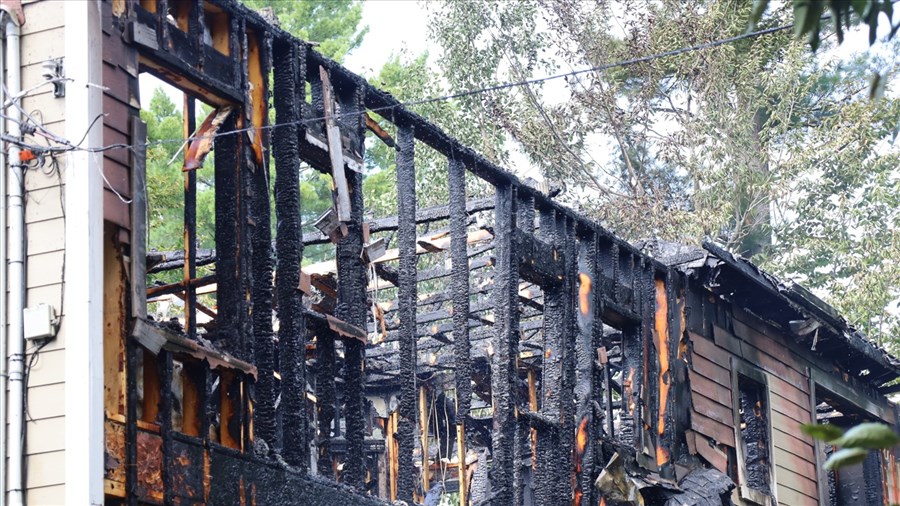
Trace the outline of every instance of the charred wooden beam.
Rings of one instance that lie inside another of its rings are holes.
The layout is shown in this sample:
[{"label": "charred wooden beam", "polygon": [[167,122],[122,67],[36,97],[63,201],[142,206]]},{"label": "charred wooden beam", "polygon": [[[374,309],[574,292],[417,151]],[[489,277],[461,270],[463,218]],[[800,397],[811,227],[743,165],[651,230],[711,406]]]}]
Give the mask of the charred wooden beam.
[{"label": "charred wooden beam", "polygon": [[259,154],[268,147],[269,129],[261,129],[268,121],[268,114],[260,115],[269,91],[267,79],[271,64],[271,40],[263,35],[255,36],[244,33],[248,47],[247,62],[250,88],[248,92],[250,111],[250,123],[256,128],[246,162],[250,172],[250,245],[252,250],[251,309],[253,332],[253,356],[260,373],[255,386],[254,436],[270,445],[274,444],[276,432],[276,420],[275,403],[278,396],[278,385],[275,380],[275,343],[272,323],[273,305],[273,262],[270,218],[271,200],[269,191],[269,157]]},{"label": "charred wooden beam", "polygon": [[149,287],[146,291],[146,297],[156,297],[173,294],[185,291],[185,286],[189,286],[196,288],[217,283],[219,278],[218,275],[210,275],[192,279],[187,282],[181,281],[174,283]]},{"label": "charred wooden beam", "polygon": [[[362,174],[355,171],[345,171],[348,187],[349,213],[347,225],[348,234],[338,242],[336,254],[338,277],[336,316],[349,324],[362,329],[366,328],[368,305],[366,287],[368,283],[367,274],[368,267],[361,256],[364,242],[363,235],[363,189]],[[366,474],[364,446],[366,425],[365,406],[365,342],[358,339],[344,339],[345,358],[343,400],[346,407],[344,416],[346,427],[347,452],[342,476],[343,482],[360,490],[364,489]],[[364,138],[365,130],[362,89],[354,87],[345,89],[335,88],[336,99],[345,115],[341,119],[342,130],[348,135],[351,145],[355,144],[361,156],[362,143],[358,140]]]},{"label": "charred wooden beam", "polygon": [[[563,361],[565,328],[567,325],[564,300],[566,296],[561,283],[557,282],[544,286],[543,355],[541,374],[541,414],[557,420],[561,417]],[[535,455],[535,504],[539,506],[555,504],[561,487],[559,481],[567,482],[568,478],[565,452],[561,451],[561,435],[559,430],[538,429],[536,434]],[[555,244],[563,244],[565,240],[564,228],[559,226],[555,210],[544,207],[538,207],[539,238],[548,243]]]},{"label": "charred wooden beam", "polygon": [[563,280],[565,264],[564,253],[556,246],[537,238],[532,234],[517,230],[514,237],[516,244],[516,249],[520,263],[519,268],[519,274],[522,279],[544,286],[558,284]]},{"label": "charred wooden beam", "polygon": [[453,307],[454,356],[456,367],[454,372],[456,388],[458,453],[460,485],[460,505],[466,506],[465,421],[471,409],[472,388],[471,384],[472,376],[468,322],[470,289],[466,223],[467,215],[465,176],[465,168],[459,160],[451,159],[449,163],[448,177],[449,189],[449,212],[451,232],[451,284],[450,288]]},{"label": "charred wooden beam", "polygon": [[573,493],[572,485],[575,478],[574,453],[575,444],[574,407],[574,395],[576,363],[575,357],[576,315],[577,311],[576,304],[577,252],[575,221],[567,217],[558,221],[557,226],[563,239],[563,264],[562,283],[563,303],[562,354],[562,371],[559,394],[560,400],[561,447],[569,450],[562,455],[559,467],[565,479],[557,482],[559,497],[571,497]]},{"label": "charred wooden beam", "polygon": [[[183,268],[185,263],[185,253],[182,249],[181,251],[153,251],[146,253],[146,271],[148,274],[162,272]],[[195,266],[202,266],[215,263],[216,259],[216,251],[213,249],[196,249],[194,258]]]},{"label": "charred wooden beam", "polygon": [[415,471],[413,461],[414,435],[416,420],[416,342],[415,331],[417,290],[416,281],[417,262],[415,217],[416,213],[415,169],[414,164],[414,130],[406,125],[400,125],[398,131],[397,181],[398,195],[398,243],[400,255],[398,298],[400,325],[400,369],[403,380],[400,389],[400,399],[398,429],[399,452],[398,450],[399,468],[397,494],[399,500],[413,501]]},{"label": "charred wooden beam", "polygon": [[516,188],[512,185],[504,184],[496,187],[495,222],[495,243],[497,263],[494,276],[495,327],[494,352],[491,362],[491,391],[493,408],[492,455],[491,482],[492,502],[499,504],[514,504],[514,454],[516,426],[515,413],[515,392],[513,387],[517,382],[515,358],[518,352],[518,257],[514,235],[516,228]]},{"label": "charred wooden beam", "polygon": [[[416,219],[416,224],[426,224],[446,220],[450,218],[450,207],[446,205],[441,205],[417,210]],[[370,233],[389,231],[395,231],[398,227],[398,216],[391,216],[373,220],[368,222]],[[470,200],[466,202],[466,212],[468,216],[478,212],[492,210],[494,205],[494,199],[490,197],[486,198]],[[329,243],[331,239],[317,231],[305,233],[303,237],[303,241],[305,245],[324,244]]]},{"label": "charred wooden beam", "polygon": [[[248,312],[246,301],[246,285],[242,275],[244,262],[243,250],[239,248],[239,244],[245,244],[246,233],[245,220],[246,210],[243,193],[241,192],[242,168],[241,159],[242,135],[219,136],[215,140],[215,204],[216,280],[222,286],[217,286],[218,326],[216,341],[223,349],[243,358],[248,358],[243,353],[242,336],[246,330]],[[222,131],[233,131],[243,120],[236,115],[232,115],[222,124]]]},{"label": "charred wooden beam", "polygon": [[[185,328],[189,338],[195,339],[197,335],[196,318],[196,309],[197,301],[196,292],[190,281],[196,277],[196,266],[195,259],[196,255],[197,197],[197,180],[195,171],[184,172],[184,220],[183,224],[184,240],[184,250],[183,282],[185,286],[184,306]],[[184,99],[183,122],[184,138],[188,139],[193,135],[196,125],[195,100],[185,95]]]},{"label": "charred wooden beam", "polygon": [[287,463],[305,472],[309,462],[308,425],[306,402],[306,325],[302,300],[302,292],[296,289],[303,253],[299,172],[300,166],[298,142],[303,130],[292,120],[300,116],[305,92],[305,45],[278,40],[273,46],[274,88],[274,105],[278,127],[273,130],[273,151],[276,165],[275,186],[275,207],[277,223],[276,244],[276,272],[277,314],[279,322],[278,338],[280,370],[282,381],[281,396],[283,456]]},{"label": "charred wooden beam", "polygon": [[602,415],[594,410],[593,402],[595,398],[602,397],[602,384],[598,385],[595,367],[596,352],[602,345],[597,334],[602,335],[602,322],[594,321],[597,314],[596,281],[598,277],[596,262],[596,241],[593,233],[589,233],[584,237],[578,237],[578,275],[577,288],[578,300],[576,316],[578,331],[576,335],[575,357],[576,371],[574,394],[576,406],[576,419],[577,427],[575,453],[575,469],[576,475],[574,496],[576,504],[594,504],[599,501],[593,499],[593,484],[596,477],[594,452],[600,442],[601,426],[598,422]]}]

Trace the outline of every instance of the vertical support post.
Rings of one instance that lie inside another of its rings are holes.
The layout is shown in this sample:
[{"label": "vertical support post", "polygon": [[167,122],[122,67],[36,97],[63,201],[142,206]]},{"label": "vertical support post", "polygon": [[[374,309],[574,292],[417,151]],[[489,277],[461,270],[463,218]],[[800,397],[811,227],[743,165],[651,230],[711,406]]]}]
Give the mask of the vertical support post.
[{"label": "vertical support post", "polygon": [[299,140],[302,130],[295,120],[301,117],[305,90],[305,47],[295,42],[279,39],[274,42],[274,103],[277,127],[273,130],[273,150],[276,166],[275,184],[276,238],[276,270],[277,314],[279,321],[278,339],[282,387],[283,457],[287,463],[305,471],[309,462],[307,434],[308,426],[306,403],[306,325],[301,291],[297,289],[303,250],[301,223]]},{"label": "vertical support post", "polygon": [[593,412],[593,400],[595,395],[594,366],[598,330],[602,333],[602,324],[598,325],[595,321],[596,311],[596,280],[598,279],[596,261],[596,241],[593,232],[587,231],[584,236],[578,238],[578,276],[577,287],[578,299],[576,317],[578,332],[576,338],[575,356],[576,370],[575,386],[576,420],[577,425],[575,455],[575,466],[576,476],[574,497],[576,506],[583,504],[595,504],[591,497],[594,471],[594,463],[593,458],[595,443],[598,434],[596,420],[600,414]]},{"label": "vertical support post", "polygon": [[[237,134],[218,135],[215,140],[215,226],[218,323],[217,343],[223,350],[242,358],[240,344],[242,323],[246,315],[246,298],[242,289],[241,262],[242,244],[239,240],[243,235],[242,217],[243,213],[243,196],[240,191],[241,169],[241,135]],[[236,130],[238,122],[236,113],[225,119],[220,129],[221,134]]]},{"label": "vertical support post", "polygon": [[[559,421],[561,416],[562,396],[563,341],[566,324],[563,286],[559,285],[541,287],[544,291],[543,354],[541,388],[541,413],[549,419]],[[535,505],[546,506],[558,503],[559,481],[568,480],[567,467],[561,463],[567,461],[561,438],[561,427],[557,426],[538,429],[535,448]],[[551,209],[539,208],[538,215],[540,225],[539,236],[550,244],[559,245],[564,243],[563,228],[559,227],[555,211]]]},{"label": "vertical support post", "polygon": [[494,215],[495,252],[497,261],[494,271],[494,293],[495,317],[494,354],[491,361],[491,389],[493,409],[492,456],[491,478],[492,502],[499,504],[514,504],[514,482],[513,477],[515,434],[516,428],[514,394],[512,387],[515,383],[515,353],[511,345],[518,342],[519,323],[518,312],[518,261],[513,238],[516,227],[516,189],[511,183],[497,185]]},{"label": "vertical support post", "polygon": [[[275,440],[276,427],[275,402],[278,395],[278,386],[275,382],[275,345],[272,321],[272,286],[273,266],[270,218],[269,156],[259,156],[258,151],[267,152],[269,129],[256,130],[251,151],[253,155],[247,162],[251,172],[251,218],[250,222],[252,255],[251,262],[252,277],[251,284],[251,315],[253,330],[253,354],[258,371],[258,375],[255,387],[255,402],[253,422],[253,437],[263,440],[271,446]],[[260,109],[267,111],[268,80],[270,66],[271,42],[270,37],[246,33],[249,48],[247,58],[251,88],[248,101],[252,124],[257,128],[267,126],[268,114],[260,115]]]},{"label": "vertical support post", "polygon": [[562,329],[562,364],[559,396],[560,400],[560,411],[559,416],[561,433],[560,437],[562,448],[566,449],[558,466],[561,473],[560,479],[556,482],[558,497],[571,498],[573,493],[573,482],[575,478],[574,455],[575,439],[574,408],[574,393],[576,368],[575,355],[575,336],[577,331],[576,308],[577,251],[575,221],[560,214],[557,218],[557,225],[563,238],[564,263],[564,277],[562,281],[563,324]]},{"label": "vertical support post", "polygon": [[159,369],[160,385],[160,413],[158,418],[162,442],[161,446],[162,478],[164,505],[169,506],[175,503],[173,486],[174,478],[172,474],[174,466],[173,457],[172,432],[172,409],[173,405],[172,392],[173,363],[171,353],[162,349],[157,357],[157,365]]},{"label": "vertical support post", "polygon": [[336,396],[335,377],[337,373],[335,365],[335,349],[334,334],[326,328],[319,328],[316,337],[316,367],[315,371],[316,381],[316,390],[317,401],[316,405],[318,426],[316,446],[318,450],[319,474],[328,475],[323,470],[326,465],[331,467],[332,457],[331,445],[332,433],[332,425],[335,419],[335,408]]},{"label": "vertical support post", "polygon": [[415,470],[413,464],[413,454],[415,422],[416,370],[417,348],[416,344],[417,268],[416,241],[416,198],[414,156],[414,129],[408,125],[399,125],[398,130],[399,153],[397,157],[398,221],[399,273],[398,305],[400,352],[399,356],[401,380],[398,433],[399,439],[399,466],[397,499],[411,502],[413,498]]},{"label": "vertical support post", "polygon": [[[367,324],[368,306],[367,295],[367,266],[362,259],[363,241],[363,215],[364,209],[362,175],[354,171],[347,171],[346,177],[349,188],[350,213],[347,225],[348,234],[337,243],[337,268],[338,280],[336,317],[365,330]],[[346,426],[347,454],[343,472],[343,482],[358,489],[363,489],[366,476],[366,467],[364,450],[366,425],[365,406],[365,342],[352,338],[344,341],[345,351],[345,371],[343,397],[346,408],[344,414]],[[363,149],[365,132],[363,89],[355,88],[338,95],[344,116],[340,119],[344,130],[352,142],[356,142],[360,153]],[[342,164],[340,171],[345,170]]]},{"label": "vertical support post", "polygon": [[463,162],[452,158],[449,163],[449,208],[451,233],[451,286],[453,309],[453,327],[457,416],[458,462],[460,506],[465,506],[467,493],[466,474],[466,466],[465,423],[470,411],[472,393],[471,380],[472,376],[468,322],[469,314],[469,276],[467,250],[465,170]]},{"label": "vertical support post", "polygon": [[430,488],[430,466],[428,437],[429,429],[429,415],[427,397],[427,388],[424,384],[419,387],[419,407],[420,435],[422,454],[422,485],[423,497]]},{"label": "vertical support post", "polygon": [[[197,221],[196,196],[197,186],[196,171],[186,169],[183,173],[184,179],[184,209],[183,238],[184,256],[183,279],[185,294],[184,302],[185,330],[190,339],[196,339],[197,335],[196,308],[196,289],[191,282],[196,276],[196,244],[197,236],[196,231]],[[186,142],[195,133],[196,123],[196,106],[194,98],[185,94],[183,109],[183,131]],[[184,149],[185,162],[187,157],[187,149]]]},{"label": "vertical support post", "polygon": [[[527,496],[531,495],[526,489],[526,479],[526,474],[532,474],[532,468],[526,462],[526,457],[531,454],[533,464],[533,432],[528,421],[525,417],[517,417],[516,424],[514,454],[514,493],[513,504],[517,506],[525,504]],[[516,227],[527,234],[533,235],[535,228],[535,218],[534,197],[524,193],[517,193],[516,206]],[[516,332],[511,347],[514,361],[513,386],[519,383],[519,332]],[[520,399],[514,399],[514,406],[521,406]],[[513,387],[514,397],[519,388]],[[518,293],[518,279],[516,289]]]}]

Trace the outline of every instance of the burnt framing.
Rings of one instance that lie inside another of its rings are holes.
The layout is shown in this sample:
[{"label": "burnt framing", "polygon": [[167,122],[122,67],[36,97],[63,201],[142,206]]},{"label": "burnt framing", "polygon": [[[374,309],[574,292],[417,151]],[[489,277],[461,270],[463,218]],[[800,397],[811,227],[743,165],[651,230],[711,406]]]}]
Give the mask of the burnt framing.
[{"label": "burnt framing", "polygon": [[[123,443],[106,476],[109,503],[308,504],[377,504],[394,498],[421,503],[440,481],[465,504],[484,502],[507,505],[596,504],[604,500],[595,480],[616,456],[670,491],[697,460],[680,434],[690,428],[688,370],[688,330],[709,331],[708,302],[690,290],[693,278],[641,251],[495,165],[369,83],[234,1],[111,0],[101,3],[112,21],[106,30],[123,36],[104,41],[107,62],[151,72],[186,92],[185,137],[198,130],[192,104],[201,99],[225,114],[215,136],[216,251],[196,249],[196,175],[185,162],[185,247],[163,268],[183,270],[179,283],[145,289],[140,265],[133,272],[131,332],[123,342],[123,410],[107,418],[107,441]],[[396,150],[398,215],[367,222],[362,171],[367,130]],[[304,232],[301,222],[300,164],[332,176],[335,225],[324,234]],[[415,152],[432,149],[447,159],[447,205],[417,208]],[[182,332],[146,321],[146,297],[179,292],[188,308]],[[851,336],[848,346],[881,386],[897,370],[896,364]],[[723,263],[716,267],[720,279],[758,278],[743,262],[709,248]],[[334,259],[302,268],[304,245],[333,243]],[[132,159],[135,203],[144,202],[143,159],[139,150]],[[840,336],[839,323],[817,305],[807,312],[824,317],[831,335]],[[213,287],[218,307],[204,310],[196,296]],[[197,311],[211,312],[216,325],[198,332]],[[133,208],[134,242],[140,242],[144,216]],[[445,262],[418,269],[422,255],[443,255]],[[804,294],[775,292],[795,310]],[[494,195],[469,198],[478,178]],[[197,269],[215,257],[215,274],[198,278]],[[379,284],[387,284],[391,301],[378,300]],[[134,120],[131,140],[140,141],[143,125]],[[377,250],[384,239],[395,239],[394,250]],[[142,244],[132,246],[133,254],[143,256]],[[376,121],[388,122],[396,139]],[[762,298],[747,296],[751,309]],[[271,105],[276,125],[268,125]]]}]

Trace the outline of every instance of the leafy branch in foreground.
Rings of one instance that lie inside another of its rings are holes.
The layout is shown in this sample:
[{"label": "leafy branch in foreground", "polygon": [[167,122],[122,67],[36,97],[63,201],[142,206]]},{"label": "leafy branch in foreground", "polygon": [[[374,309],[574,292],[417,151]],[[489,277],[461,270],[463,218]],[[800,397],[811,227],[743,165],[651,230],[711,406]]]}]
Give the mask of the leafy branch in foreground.
[{"label": "leafy branch in foreground", "polygon": [[828,424],[802,424],[802,431],[815,439],[820,440],[840,449],[832,453],[825,463],[825,468],[830,470],[863,462],[871,450],[884,449],[892,447],[900,443],[900,438],[892,428],[886,424],[874,422],[868,422],[859,424],[845,431],[837,426]]}]

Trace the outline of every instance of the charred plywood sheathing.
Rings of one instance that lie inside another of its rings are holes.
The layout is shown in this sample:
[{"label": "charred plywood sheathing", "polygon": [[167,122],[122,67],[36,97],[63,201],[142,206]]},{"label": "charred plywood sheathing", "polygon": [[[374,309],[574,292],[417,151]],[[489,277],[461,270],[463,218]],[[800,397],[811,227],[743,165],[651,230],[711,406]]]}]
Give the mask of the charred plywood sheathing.
[{"label": "charred plywood sheathing", "polygon": [[[864,339],[826,305],[798,287],[784,284],[710,243],[698,250],[653,241],[636,248],[474,152],[385,93],[233,0],[177,1],[124,1],[116,24],[126,37],[103,39],[110,64],[152,72],[217,108],[197,130],[189,113],[184,136],[198,130],[186,155],[186,249],[175,254],[152,252],[143,272],[183,269],[181,281],[133,291],[134,305],[161,294],[184,295],[189,313],[183,328],[162,329],[139,318],[133,338],[124,340],[125,410],[108,418],[108,434],[113,462],[126,463],[108,471],[109,495],[131,502],[376,504],[370,495],[410,502],[435,499],[429,485],[436,482],[470,503],[526,505],[643,503],[650,504],[720,504],[736,484],[716,469],[726,469],[740,437],[731,419],[732,381],[723,365],[735,358],[800,384],[813,381],[804,368],[816,368],[826,379],[836,369],[849,378],[840,394],[861,393],[879,417],[896,417],[880,395],[900,372],[899,362]],[[361,172],[367,130],[396,150],[398,216],[365,220]],[[299,169],[303,162],[333,179],[333,234],[302,231]],[[212,147],[215,154],[215,250],[196,250],[195,170]],[[415,156],[417,150],[434,150],[447,160],[447,202],[429,208],[418,207]],[[786,385],[771,381],[792,404],[774,405],[771,424],[810,413],[803,399],[815,387]],[[198,292],[216,292],[212,324],[202,329],[192,320]],[[332,256],[300,269],[309,246],[324,248]],[[773,453],[807,444],[774,434]],[[789,484],[814,501],[813,486],[793,476]],[[197,267],[214,263],[216,272],[197,278]],[[376,255],[366,248],[384,242],[385,253]],[[268,125],[270,101],[275,110],[275,124]]]}]

